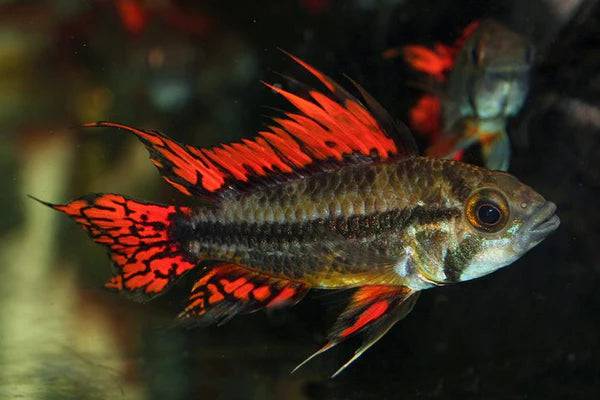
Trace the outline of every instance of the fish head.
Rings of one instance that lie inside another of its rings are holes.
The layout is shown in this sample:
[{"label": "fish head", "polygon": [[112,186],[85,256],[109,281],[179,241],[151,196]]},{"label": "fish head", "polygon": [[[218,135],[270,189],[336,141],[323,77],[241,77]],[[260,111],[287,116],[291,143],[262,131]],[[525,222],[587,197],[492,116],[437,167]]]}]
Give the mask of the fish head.
[{"label": "fish head", "polygon": [[454,267],[454,280],[465,281],[486,275],[512,263],[542,241],[552,232],[557,229],[560,223],[555,204],[551,202],[510,174],[499,171],[486,171],[470,188],[463,205],[462,215],[457,219],[455,229],[459,232],[456,247],[449,251],[445,261],[446,275]]},{"label": "fish head", "polygon": [[483,119],[492,118],[505,118],[515,115],[521,108],[527,95],[529,84],[529,73],[533,59],[533,49],[527,39],[499,23],[492,20],[483,20],[473,35],[466,40],[458,55],[456,66],[449,77],[449,99],[459,99],[461,113],[458,118],[472,116]]},{"label": "fish head", "polygon": [[436,204],[443,204],[445,217],[436,223],[427,222],[424,240],[419,241],[419,234],[414,237],[421,245],[416,247],[421,259],[427,261],[419,263],[417,267],[420,279],[430,284],[441,285],[470,280],[484,276],[512,263],[541,242],[552,232],[558,228],[560,221],[556,214],[556,205],[510,174],[500,171],[492,171],[457,161],[447,160],[434,160],[432,164],[444,166],[437,168],[441,173],[427,189],[428,193],[435,193],[433,200]]}]

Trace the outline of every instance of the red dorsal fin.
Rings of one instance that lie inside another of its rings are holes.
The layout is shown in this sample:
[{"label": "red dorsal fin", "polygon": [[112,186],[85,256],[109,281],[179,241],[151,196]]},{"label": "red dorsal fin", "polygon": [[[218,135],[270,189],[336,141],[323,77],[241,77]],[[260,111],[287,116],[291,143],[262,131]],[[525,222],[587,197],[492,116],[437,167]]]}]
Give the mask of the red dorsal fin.
[{"label": "red dorsal fin", "polygon": [[481,24],[481,20],[474,20],[468,25],[464,29],[459,37],[453,44],[455,51],[457,54],[461,50],[465,43],[477,30]]},{"label": "red dorsal fin", "polygon": [[374,285],[362,287],[355,291],[346,309],[339,317],[328,336],[328,342],[319,350],[313,354],[295,368],[293,372],[316,356],[328,350],[349,337],[361,332],[365,334],[363,345],[355,351],[355,355],[332,376],[333,378],[353,362],[365,351],[384,335],[394,324],[408,314],[416,302],[418,293],[407,287],[398,286]]},{"label": "red dorsal fin", "polygon": [[[245,139],[238,142],[203,149],[181,144],[158,132],[138,129],[111,122],[100,122],[84,125],[88,127],[112,127],[126,130],[136,135],[148,148],[153,162],[167,181],[184,194],[214,198],[214,194],[222,194],[228,189],[248,190],[253,183],[272,178],[291,178],[300,176],[322,165],[383,161],[393,157],[406,156],[417,152],[411,135],[396,127],[385,111],[362,89],[368,109],[332,80],[301,60],[293,58],[319,79],[327,89],[327,94],[316,90],[310,90],[305,98],[275,86],[267,84],[271,89],[284,97],[297,108],[297,112],[287,112],[284,117],[274,119],[275,124],[252,139]],[[391,138],[396,135],[398,142]]]},{"label": "red dorsal fin", "polygon": [[129,199],[117,194],[95,194],[83,197],[63,205],[45,204],[70,216],[88,232],[94,241],[107,247],[116,270],[116,275],[107,282],[106,287],[134,295],[141,301],[163,292],[177,278],[197,265],[186,259],[177,243],[170,240],[169,231],[174,219],[180,215],[189,214],[189,209],[184,207],[166,206],[145,203]]},{"label": "red dorsal fin", "polygon": [[275,278],[268,275],[255,272],[235,264],[221,263],[207,270],[194,285],[189,298],[189,302],[184,311],[180,314],[181,318],[197,321],[202,324],[224,323],[237,314],[250,313],[262,308],[274,308],[296,304],[307,292],[308,288],[305,284],[295,281]]},{"label": "red dorsal fin", "polygon": [[403,54],[406,61],[412,68],[416,70],[432,76],[439,81],[444,81],[446,78],[446,73],[451,70],[454,64],[454,59],[455,55],[452,48],[440,43],[436,43],[433,49],[420,45],[411,45],[403,47]]},{"label": "red dorsal fin", "polygon": [[460,36],[452,45],[448,45],[436,42],[432,49],[422,45],[409,45],[402,48],[405,61],[414,69],[432,76],[437,80],[441,82],[445,81],[447,72],[454,67],[457,57],[465,43],[475,32],[481,23],[477,20],[472,22],[464,28]]}]

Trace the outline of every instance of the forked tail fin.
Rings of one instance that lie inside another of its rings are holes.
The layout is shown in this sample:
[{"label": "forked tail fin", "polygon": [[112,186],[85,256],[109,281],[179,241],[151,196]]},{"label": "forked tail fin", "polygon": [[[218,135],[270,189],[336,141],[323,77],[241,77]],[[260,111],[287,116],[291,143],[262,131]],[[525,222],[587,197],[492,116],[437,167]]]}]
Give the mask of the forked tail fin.
[{"label": "forked tail fin", "polygon": [[129,293],[142,300],[161,293],[177,278],[196,266],[195,262],[186,258],[178,242],[169,239],[174,220],[179,216],[189,214],[190,210],[184,207],[168,206],[145,203],[129,199],[117,194],[92,194],[75,200],[63,205],[57,205],[34,199],[71,217],[86,230],[94,241],[107,247],[115,268],[115,275],[106,283],[106,287]]}]

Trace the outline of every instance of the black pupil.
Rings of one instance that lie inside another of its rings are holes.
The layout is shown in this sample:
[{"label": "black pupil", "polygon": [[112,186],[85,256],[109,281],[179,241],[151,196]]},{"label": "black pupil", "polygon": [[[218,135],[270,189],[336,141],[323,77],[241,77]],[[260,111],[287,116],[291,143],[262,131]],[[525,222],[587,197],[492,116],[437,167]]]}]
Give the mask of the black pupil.
[{"label": "black pupil", "polygon": [[501,217],[501,213],[497,206],[490,204],[483,204],[478,207],[477,212],[477,216],[480,222],[486,225],[494,225],[498,223]]}]

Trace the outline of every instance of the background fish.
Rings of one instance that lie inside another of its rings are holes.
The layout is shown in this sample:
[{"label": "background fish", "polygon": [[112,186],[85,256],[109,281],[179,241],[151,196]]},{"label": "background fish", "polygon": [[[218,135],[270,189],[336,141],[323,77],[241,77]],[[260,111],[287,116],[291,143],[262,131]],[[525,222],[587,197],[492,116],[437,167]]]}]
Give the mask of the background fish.
[{"label": "background fish", "polygon": [[437,157],[454,157],[459,152],[476,143],[480,144],[483,162],[489,169],[508,170],[510,158],[510,144],[506,129],[508,119],[519,112],[527,95],[530,69],[533,61],[533,50],[527,39],[495,21],[487,19],[472,23],[466,27],[459,39],[451,46],[438,43],[431,49],[418,45],[404,46],[403,55],[411,67],[432,76],[434,81],[432,91],[420,99],[410,113],[411,125],[418,131],[430,135],[430,147],[426,154]]},{"label": "background fish", "polygon": [[237,314],[296,304],[310,288],[333,289],[355,288],[348,305],[332,329],[327,343],[314,356],[361,331],[366,341],[336,374],[358,357],[412,309],[420,290],[481,277],[511,263],[544,239],[559,223],[555,205],[510,175],[454,161],[417,156],[412,136],[398,127],[376,101],[359,86],[366,107],[328,77],[297,58],[293,58],[325,84],[326,93],[311,89],[301,96],[267,85],[297,107],[253,139],[204,149],[181,144],[160,133],[108,122],[88,124],[94,127],[114,127],[133,133],[145,144],[164,179],[183,194],[197,198],[193,206],[167,206],[136,201],[117,194],[92,194],[63,205],[46,204],[67,214],[84,227],[95,241],[108,247],[116,274],[105,286],[145,299],[163,293],[179,278],[192,270],[199,271],[181,318],[205,324],[222,323]]}]

